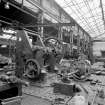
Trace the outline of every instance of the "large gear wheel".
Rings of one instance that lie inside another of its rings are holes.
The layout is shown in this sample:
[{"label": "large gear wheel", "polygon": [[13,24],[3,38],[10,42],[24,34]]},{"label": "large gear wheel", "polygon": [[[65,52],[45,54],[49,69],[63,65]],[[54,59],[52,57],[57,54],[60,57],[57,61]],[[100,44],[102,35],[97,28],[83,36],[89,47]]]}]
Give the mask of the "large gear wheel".
[{"label": "large gear wheel", "polygon": [[25,67],[24,74],[25,76],[31,79],[35,79],[38,78],[41,72],[39,64],[35,59],[30,59],[28,60],[27,61]]}]

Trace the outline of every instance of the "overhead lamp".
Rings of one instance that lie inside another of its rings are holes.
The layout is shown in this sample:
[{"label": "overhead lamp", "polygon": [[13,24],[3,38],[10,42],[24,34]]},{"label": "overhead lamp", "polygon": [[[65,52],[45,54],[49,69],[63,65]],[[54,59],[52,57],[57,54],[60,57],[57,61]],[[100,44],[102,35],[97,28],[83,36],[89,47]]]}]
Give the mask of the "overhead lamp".
[{"label": "overhead lamp", "polygon": [[5,5],[5,9],[10,9],[9,3],[8,1]]}]

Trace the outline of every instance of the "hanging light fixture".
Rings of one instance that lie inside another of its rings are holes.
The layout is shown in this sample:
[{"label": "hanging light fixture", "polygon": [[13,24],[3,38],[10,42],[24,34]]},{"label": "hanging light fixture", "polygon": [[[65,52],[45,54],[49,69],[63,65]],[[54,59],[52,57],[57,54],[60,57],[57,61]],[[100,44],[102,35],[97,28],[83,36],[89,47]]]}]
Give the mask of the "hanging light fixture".
[{"label": "hanging light fixture", "polygon": [[8,1],[5,5],[5,9],[10,9],[9,3]]}]

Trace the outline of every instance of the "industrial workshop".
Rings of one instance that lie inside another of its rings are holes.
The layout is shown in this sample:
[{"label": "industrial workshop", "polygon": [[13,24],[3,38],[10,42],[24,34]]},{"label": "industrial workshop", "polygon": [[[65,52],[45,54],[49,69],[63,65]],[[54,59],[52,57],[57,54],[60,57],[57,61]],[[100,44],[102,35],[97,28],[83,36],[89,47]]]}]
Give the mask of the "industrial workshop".
[{"label": "industrial workshop", "polygon": [[0,0],[0,105],[105,105],[105,0]]}]

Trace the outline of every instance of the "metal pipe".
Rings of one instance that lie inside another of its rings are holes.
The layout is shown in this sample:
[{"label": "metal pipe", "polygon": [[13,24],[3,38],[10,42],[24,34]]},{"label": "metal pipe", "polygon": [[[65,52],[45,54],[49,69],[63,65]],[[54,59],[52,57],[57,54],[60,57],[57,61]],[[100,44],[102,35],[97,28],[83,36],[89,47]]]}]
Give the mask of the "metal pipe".
[{"label": "metal pipe", "polygon": [[4,24],[12,25],[12,23],[1,20],[0,21],[2,23],[6,23]]},{"label": "metal pipe", "polygon": [[23,8],[24,0],[22,0],[21,8]]},{"label": "metal pipe", "polygon": [[100,0],[100,5],[102,14],[102,18],[104,27],[105,30],[105,20],[103,7],[102,0]]}]

